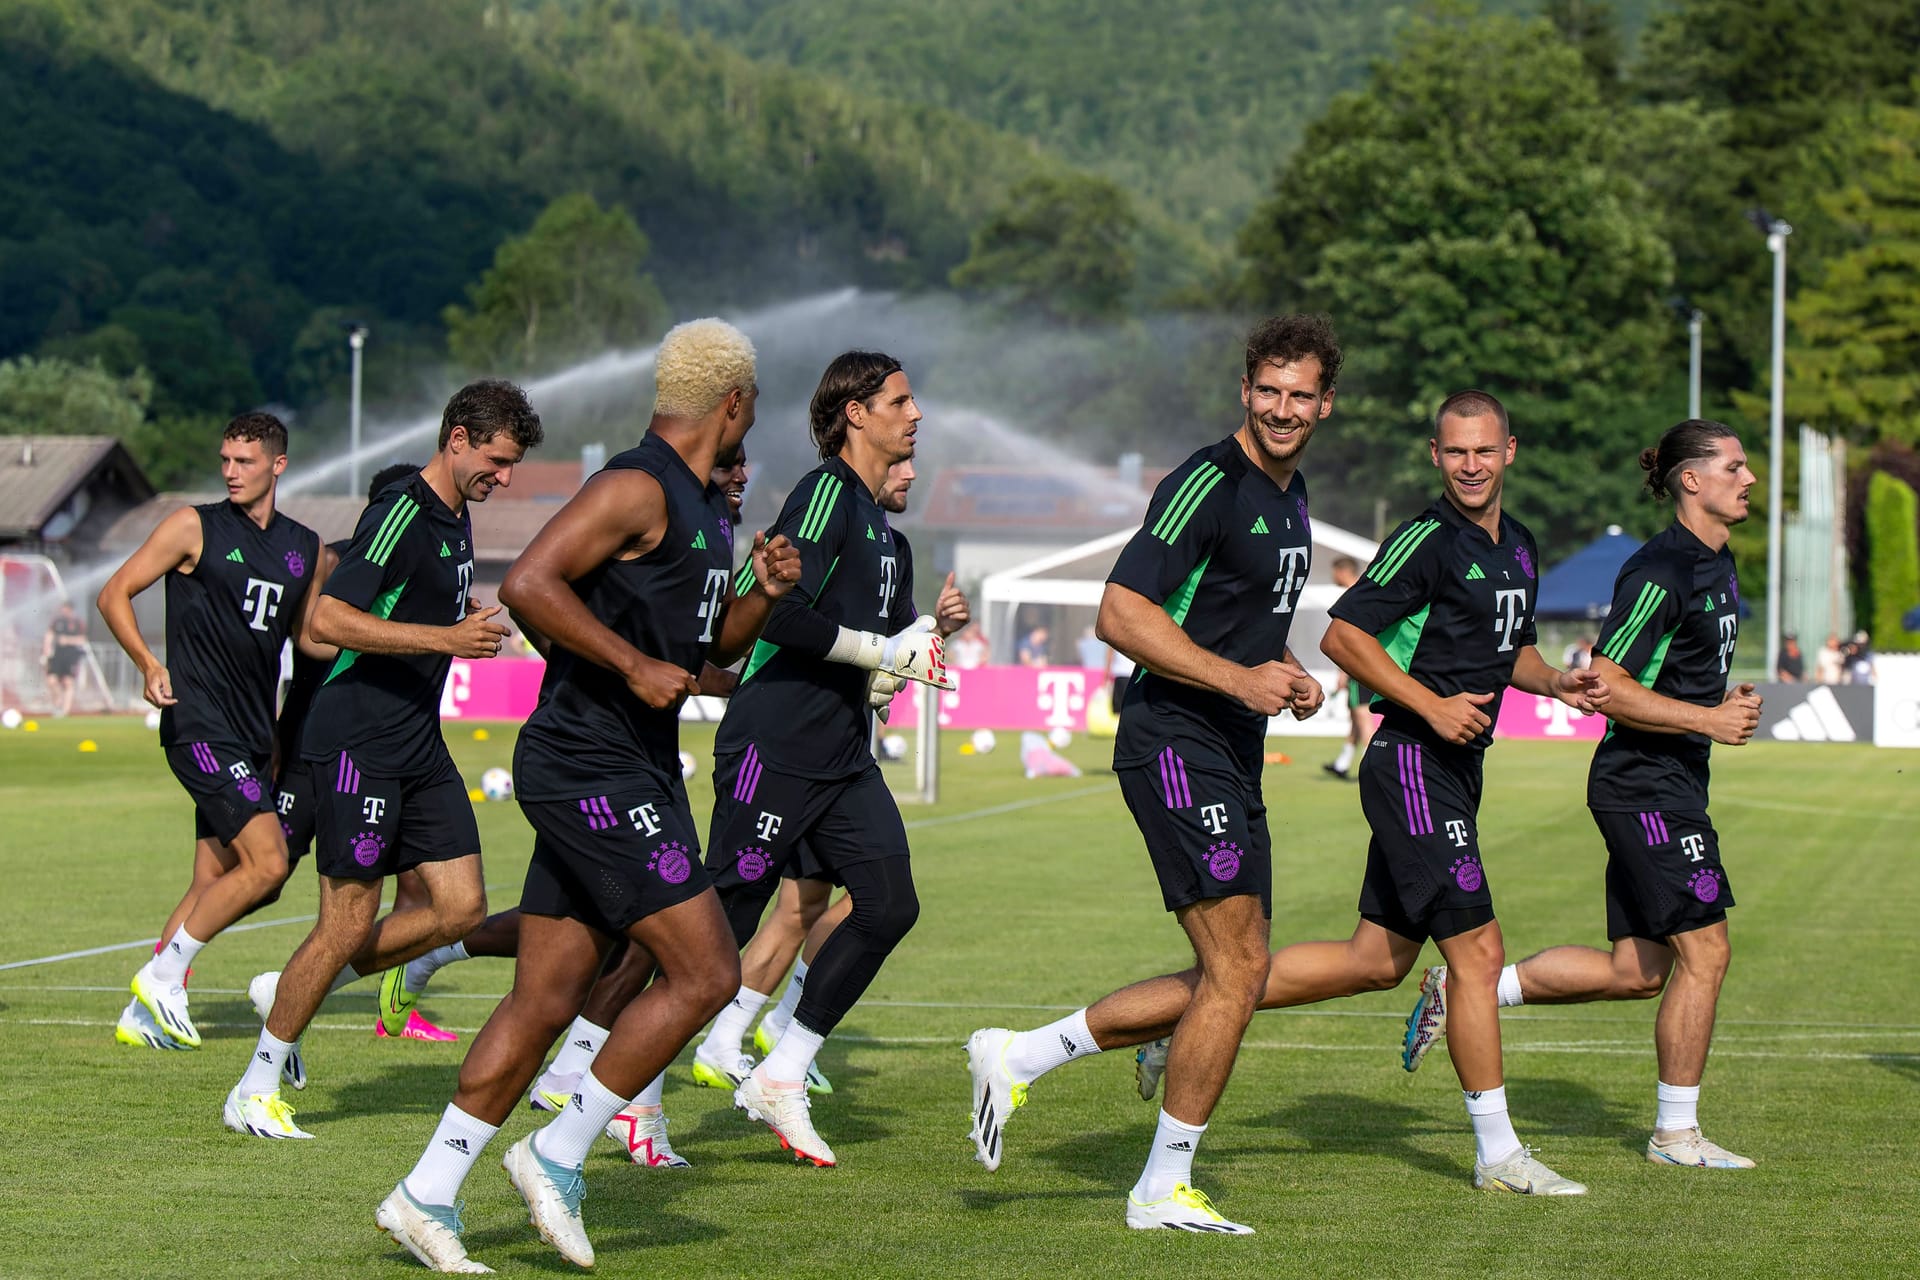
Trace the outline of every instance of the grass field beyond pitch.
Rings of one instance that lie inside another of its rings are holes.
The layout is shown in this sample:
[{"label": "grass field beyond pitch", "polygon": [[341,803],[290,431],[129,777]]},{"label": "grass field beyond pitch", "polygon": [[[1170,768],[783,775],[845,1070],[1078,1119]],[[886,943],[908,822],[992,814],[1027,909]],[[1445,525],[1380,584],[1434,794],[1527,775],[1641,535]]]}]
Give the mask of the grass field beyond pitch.
[{"label": "grass field beyond pitch", "polygon": [[[1011,751],[946,761],[942,804],[907,811],[923,908],[920,923],[821,1057],[839,1092],[815,1105],[815,1121],[844,1163],[824,1172],[795,1166],[766,1134],[676,1068],[666,1099],[675,1144],[697,1167],[672,1175],[633,1168],[608,1143],[589,1159],[586,1216],[604,1274],[677,1276],[960,1275],[1722,1276],[1915,1274],[1920,1175],[1920,1022],[1911,997],[1920,962],[1917,755],[1852,747],[1759,745],[1718,754],[1714,809],[1735,894],[1734,959],[1701,1111],[1710,1135],[1761,1162],[1752,1174],[1658,1169],[1640,1158],[1652,1111],[1651,1003],[1509,1010],[1503,1021],[1516,1127],[1552,1166],[1592,1186],[1586,1199],[1540,1203],[1470,1191],[1471,1137],[1444,1054],[1408,1078],[1396,1054],[1411,989],[1257,1017],[1195,1167],[1222,1210],[1260,1230],[1249,1240],[1127,1232],[1120,1220],[1155,1114],[1133,1094],[1131,1053],[1076,1062],[1042,1080],[1008,1131],[1006,1165],[992,1176],[971,1161],[963,1039],[977,1025],[1035,1026],[1132,979],[1183,966],[1187,957],[1105,764],[1105,744],[1079,741],[1068,752],[1090,771],[1082,780],[1023,781]],[[192,818],[139,722],[68,721],[1,735],[0,1092],[0,1276],[406,1277],[425,1273],[373,1227],[372,1209],[413,1162],[451,1092],[464,1046],[374,1040],[372,982],[334,997],[305,1042],[314,1083],[294,1100],[317,1142],[273,1144],[228,1134],[218,1115],[258,1030],[243,990],[253,973],[282,966],[314,906],[312,869],[303,865],[281,899],[199,958],[191,991],[207,1045],[197,1054],[126,1050],[110,1038],[140,946],[47,962],[42,958],[151,938],[186,881]],[[1490,754],[1482,842],[1511,957],[1564,941],[1602,942],[1599,842],[1582,804],[1587,752],[1572,745],[1503,743]],[[1354,790],[1318,773],[1322,745],[1303,743],[1265,779],[1276,851],[1275,942],[1349,933],[1366,838]],[[494,1157],[467,1183],[469,1248],[506,1276],[572,1272],[534,1236]],[[511,981],[506,962],[477,961],[444,970],[422,1007],[441,1024],[472,1033]],[[531,835],[512,804],[479,807],[494,907],[515,903]],[[452,743],[468,778],[511,759],[512,728],[494,725],[491,741]],[[704,771],[691,790],[705,809],[707,735],[692,735]],[[523,1110],[495,1142],[501,1151],[534,1123]]]}]

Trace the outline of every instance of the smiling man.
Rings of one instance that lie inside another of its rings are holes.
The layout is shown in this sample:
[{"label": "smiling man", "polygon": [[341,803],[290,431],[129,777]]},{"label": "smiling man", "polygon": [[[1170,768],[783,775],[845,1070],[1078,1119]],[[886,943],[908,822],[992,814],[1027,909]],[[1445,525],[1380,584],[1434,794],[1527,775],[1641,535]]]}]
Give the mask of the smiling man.
[{"label": "smiling man", "polygon": [[[339,646],[340,654],[309,708],[302,753],[316,773],[316,863],[320,876],[319,920],[280,974],[273,1004],[249,1067],[226,1101],[223,1120],[234,1131],[269,1138],[306,1138],[277,1089],[282,1066],[330,988],[406,961],[467,934],[486,914],[478,830],[467,791],[440,732],[439,701],[452,659],[495,657],[508,629],[493,619],[500,609],[470,605],[474,549],[466,507],[509,483],[513,466],[544,437],[539,418],[518,386],[486,379],[455,392],[444,411],[437,453],[420,472],[382,492],[363,512],[348,550],[314,607],[312,629],[317,642]],[[430,902],[375,922],[384,877],[416,868]]]},{"label": "smiling man", "polygon": [[[1293,315],[1266,320],[1248,336],[1241,392],[1245,416],[1236,433],[1195,453],[1157,487],[1141,529],[1123,550],[1107,583],[1098,616],[1098,636],[1139,665],[1121,710],[1114,759],[1123,797],[1143,835],[1164,899],[1190,940],[1197,963],[1186,975],[1148,979],[1035,1031],[981,1028],[968,1039],[976,1158],[991,1172],[1002,1162],[1004,1127],[1039,1075],[1076,1058],[1172,1033],[1167,1096],[1147,1163],[1128,1198],[1124,1219],[1130,1228],[1250,1235],[1253,1229],[1227,1220],[1192,1183],[1193,1155],[1226,1082],[1266,978],[1271,915],[1271,858],[1261,781],[1267,720],[1286,711],[1304,720],[1319,708],[1324,692],[1287,649],[1288,633],[1310,566],[1312,544],[1302,457],[1316,426],[1331,413],[1342,356],[1326,317]],[[1150,1035],[1133,1034],[1143,994],[1159,1003]]]},{"label": "smiling man", "polygon": [[[1593,668],[1615,692],[1607,711],[1612,722],[1591,763],[1588,803],[1609,851],[1604,898],[1611,951],[1575,945],[1550,948],[1504,969],[1499,982],[1500,1005],[1573,1003],[1649,998],[1666,991],[1654,1028],[1658,1074],[1655,1123],[1645,1156],[1655,1164],[1728,1169],[1753,1168],[1755,1163],[1703,1138],[1696,1108],[1720,990],[1730,960],[1727,911],[1734,903],[1707,808],[1710,746],[1746,744],[1759,723],[1761,701],[1752,684],[1727,685],[1739,624],[1739,590],[1729,543],[1731,528],[1748,517],[1748,494],[1755,481],[1736,433],[1716,421],[1690,420],[1674,426],[1640,456],[1649,495],[1673,499],[1676,521],[1626,560],[1617,578],[1612,605],[1594,650]],[[1446,972],[1431,971],[1414,1014],[1404,1064],[1410,1071],[1447,1027]]]}]

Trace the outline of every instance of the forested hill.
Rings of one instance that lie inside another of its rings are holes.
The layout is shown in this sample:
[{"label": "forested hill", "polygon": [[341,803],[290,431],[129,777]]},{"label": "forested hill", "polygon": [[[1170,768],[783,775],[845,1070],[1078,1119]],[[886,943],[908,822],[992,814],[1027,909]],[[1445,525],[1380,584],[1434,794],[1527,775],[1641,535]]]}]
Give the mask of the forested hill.
[{"label": "forested hill", "polygon": [[[1359,86],[1373,60],[1386,54],[1417,5],[1388,0],[1283,0],[1265,5],[1229,0],[927,0],[633,0],[640,11],[721,36],[728,44],[763,59],[788,62],[902,100],[928,103],[1033,139],[1107,176],[1221,246],[1231,240],[1312,121],[1335,93]],[[1659,0],[1487,0],[1477,8],[1531,16],[1550,8],[1567,28],[1594,22],[1604,10],[1630,39]],[[597,0],[564,0],[583,8],[603,8]]]},{"label": "forested hill", "polygon": [[[333,360],[337,306],[438,353],[442,308],[460,301],[505,239],[523,232],[552,200],[579,190],[629,212],[652,243],[647,268],[670,300],[704,306],[782,295],[816,283],[939,284],[967,253],[969,232],[1014,182],[1061,166],[1027,143],[930,106],[899,106],[783,66],[763,67],[705,37],[638,23],[610,10],[520,12],[471,0],[395,4],[356,0],[0,0],[0,131],[10,150],[0,181],[0,357],[39,350],[145,367],[156,375],[155,410],[219,412],[264,399],[299,403],[328,370],[301,368],[302,331]],[[199,372],[168,356],[193,351]]]}]

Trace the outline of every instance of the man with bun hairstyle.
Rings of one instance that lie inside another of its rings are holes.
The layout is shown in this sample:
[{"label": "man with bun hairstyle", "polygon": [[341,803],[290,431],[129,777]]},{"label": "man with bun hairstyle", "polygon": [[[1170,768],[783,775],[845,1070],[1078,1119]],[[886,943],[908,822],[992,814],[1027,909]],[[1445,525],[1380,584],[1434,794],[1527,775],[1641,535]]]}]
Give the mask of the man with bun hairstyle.
[{"label": "man with bun hairstyle", "polygon": [[[1627,559],[1617,578],[1611,608],[1593,652],[1592,667],[1614,692],[1606,711],[1611,723],[1591,762],[1587,802],[1608,849],[1604,897],[1611,950],[1579,945],[1555,946],[1502,969],[1497,993],[1501,1006],[1652,998],[1665,992],[1654,1028],[1658,1076],[1655,1120],[1645,1157],[1655,1164],[1727,1169],[1751,1169],[1755,1163],[1703,1138],[1696,1108],[1720,991],[1730,960],[1727,913],[1734,900],[1708,812],[1709,756],[1713,742],[1735,747],[1749,741],[1759,722],[1761,700],[1752,684],[1727,685],[1739,629],[1739,587],[1728,544],[1732,527],[1748,518],[1748,493],[1756,480],[1735,431],[1717,422],[1690,419],[1669,429],[1639,457],[1649,495],[1674,501],[1675,522]],[[1404,1065],[1411,1071],[1447,1027],[1445,968],[1431,969],[1411,1021]]]}]

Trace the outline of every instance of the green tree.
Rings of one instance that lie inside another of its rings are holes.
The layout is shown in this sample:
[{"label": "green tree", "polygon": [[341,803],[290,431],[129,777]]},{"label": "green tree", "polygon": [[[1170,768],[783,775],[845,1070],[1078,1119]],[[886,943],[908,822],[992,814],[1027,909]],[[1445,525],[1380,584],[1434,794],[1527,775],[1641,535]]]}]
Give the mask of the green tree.
[{"label": "green tree", "polygon": [[[1332,497],[1337,519],[1367,520],[1374,495],[1405,503],[1432,487],[1425,422],[1448,392],[1478,385],[1507,401],[1526,459],[1514,472],[1515,503],[1537,527],[1568,535],[1588,533],[1631,503],[1638,476],[1616,423],[1645,415],[1673,329],[1663,302],[1671,271],[1671,251],[1652,225],[1645,192],[1622,166],[1618,121],[1575,50],[1547,22],[1446,14],[1416,22],[1364,92],[1341,96],[1314,126],[1241,238],[1253,300],[1267,308],[1325,310],[1334,316],[1349,356],[1334,428],[1316,452],[1317,473],[1365,475],[1368,483]],[[1565,502],[1564,487],[1576,475],[1583,501]]]},{"label": "green tree", "polygon": [[1920,633],[1905,629],[1902,618],[1911,610],[1920,606],[1920,501],[1912,487],[1884,471],[1874,471],[1870,477],[1866,511],[1869,558],[1864,575],[1869,585],[1867,621],[1875,644],[1881,649],[1920,650]]},{"label": "green tree", "polygon": [[666,313],[664,300],[643,267],[651,246],[628,212],[621,208],[603,209],[590,194],[576,192],[550,204],[525,235],[503,243],[495,254],[492,266],[469,292],[470,307],[449,306],[444,313],[452,357],[471,367],[524,373],[553,368],[568,360],[602,350],[635,345],[657,331]]},{"label": "green tree", "polygon": [[1920,444],[1920,110],[1880,105],[1862,121],[1869,132],[1848,169],[1848,182],[1822,198],[1823,209],[1851,234],[1853,246],[1824,263],[1817,284],[1791,301],[1787,388],[1791,412],[1862,441],[1885,437]]},{"label": "green tree", "polygon": [[1134,280],[1135,258],[1131,243],[1138,224],[1127,196],[1114,182],[1087,175],[1037,175],[1014,186],[1004,203],[973,233],[971,255],[951,273],[954,286],[990,293],[1067,321],[1113,317],[1123,309]]},{"label": "green tree", "polygon": [[105,435],[125,440],[142,425],[152,393],[152,380],[143,369],[123,378],[107,371],[98,360],[77,363],[57,358],[23,357],[0,362],[0,434]]}]

